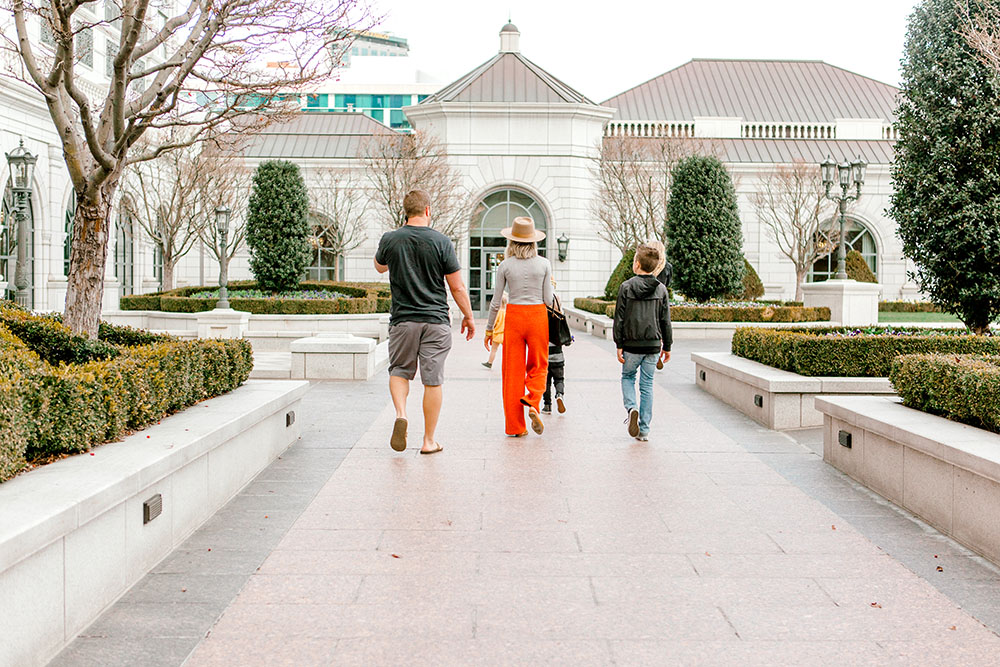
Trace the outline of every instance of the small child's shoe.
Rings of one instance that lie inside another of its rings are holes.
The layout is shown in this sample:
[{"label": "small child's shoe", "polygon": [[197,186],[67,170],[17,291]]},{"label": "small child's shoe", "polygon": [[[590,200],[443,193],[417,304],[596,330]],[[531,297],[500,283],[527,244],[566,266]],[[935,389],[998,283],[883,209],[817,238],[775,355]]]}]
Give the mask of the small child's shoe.
[{"label": "small child's shoe", "polygon": [[637,441],[646,442],[648,441],[648,434],[642,433],[640,433],[635,437]]},{"label": "small child's shoe", "polygon": [[560,414],[566,413],[566,408],[564,400],[562,395],[556,395],[556,401],[557,409]]},{"label": "small child's shoe", "polygon": [[482,365],[488,369],[490,369],[492,368],[492,364],[489,362],[482,362]]},{"label": "small child's shoe", "polygon": [[551,414],[551,405],[543,405],[541,412],[544,414]]}]

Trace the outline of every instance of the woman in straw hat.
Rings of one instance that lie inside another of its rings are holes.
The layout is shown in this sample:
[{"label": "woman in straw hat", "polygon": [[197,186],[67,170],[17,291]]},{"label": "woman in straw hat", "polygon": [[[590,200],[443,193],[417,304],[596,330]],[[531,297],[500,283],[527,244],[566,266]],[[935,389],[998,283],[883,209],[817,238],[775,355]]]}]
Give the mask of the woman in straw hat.
[{"label": "woman in straw hat", "polygon": [[543,432],[544,426],[539,415],[540,403],[545,387],[547,373],[548,333],[548,319],[546,305],[552,305],[551,266],[547,260],[537,255],[537,242],[545,238],[545,234],[535,229],[534,221],[528,217],[518,217],[513,220],[511,227],[503,229],[501,233],[509,241],[504,260],[497,266],[495,285],[486,331],[485,344],[487,350],[491,349],[493,329],[505,289],[508,297],[507,301],[502,359],[502,390],[505,418],[505,431],[508,436],[517,437],[528,435],[524,411],[526,407],[532,428],[538,435]]}]

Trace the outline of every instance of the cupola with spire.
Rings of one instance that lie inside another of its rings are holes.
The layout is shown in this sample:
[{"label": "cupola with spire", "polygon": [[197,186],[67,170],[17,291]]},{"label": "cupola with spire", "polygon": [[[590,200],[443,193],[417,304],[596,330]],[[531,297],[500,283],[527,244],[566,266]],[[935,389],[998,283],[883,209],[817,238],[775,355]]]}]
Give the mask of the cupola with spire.
[{"label": "cupola with spire", "polygon": [[512,22],[508,21],[503,27],[500,32],[500,53],[515,53],[519,52],[519,41],[520,33],[517,28]]}]

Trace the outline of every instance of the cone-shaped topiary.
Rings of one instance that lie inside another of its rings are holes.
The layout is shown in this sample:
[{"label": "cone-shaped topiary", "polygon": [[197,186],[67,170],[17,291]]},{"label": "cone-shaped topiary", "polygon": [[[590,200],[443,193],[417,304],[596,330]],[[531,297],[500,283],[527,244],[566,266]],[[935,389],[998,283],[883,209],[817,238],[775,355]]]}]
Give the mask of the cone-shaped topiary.
[{"label": "cone-shaped topiary", "polygon": [[895,188],[888,214],[895,219],[904,254],[916,265],[913,275],[922,292],[943,309],[960,317],[975,333],[984,334],[1000,313],[1000,146],[1000,85],[997,76],[963,35],[967,25],[961,11],[977,13],[978,5],[988,6],[993,3],[967,3],[954,0],[922,0],[910,16],[901,67],[901,88],[896,124],[899,134],[891,175]]},{"label": "cone-shaped topiary", "polygon": [[606,285],[604,296],[606,300],[615,301],[618,296],[618,292],[621,284],[635,275],[633,271],[633,267],[635,252],[635,248],[629,248],[623,255],[620,261],[612,273]]},{"label": "cone-shaped topiary", "polygon": [[307,190],[297,165],[287,161],[267,161],[260,164],[254,176],[249,202],[246,230],[246,238],[250,253],[250,267],[261,290],[277,292],[295,289],[311,257],[307,241],[310,231],[308,220],[309,200]]},{"label": "cone-shaped topiary", "polygon": [[727,296],[727,299],[735,301],[754,301],[760,298],[764,295],[765,291],[763,284],[754,268],[744,256],[744,274],[741,291]]},{"label": "cone-shaped topiary", "polygon": [[851,249],[847,254],[845,258],[846,271],[849,278],[859,282],[878,283],[877,278],[861,254],[856,250]]},{"label": "cone-shaped topiary", "polygon": [[668,208],[670,256],[674,267],[673,288],[691,300],[704,301],[736,292],[741,289],[744,267],[742,252],[743,240],[735,191],[731,178],[720,160],[716,157],[695,155],[679,161],[673,171],[673,180]]}]

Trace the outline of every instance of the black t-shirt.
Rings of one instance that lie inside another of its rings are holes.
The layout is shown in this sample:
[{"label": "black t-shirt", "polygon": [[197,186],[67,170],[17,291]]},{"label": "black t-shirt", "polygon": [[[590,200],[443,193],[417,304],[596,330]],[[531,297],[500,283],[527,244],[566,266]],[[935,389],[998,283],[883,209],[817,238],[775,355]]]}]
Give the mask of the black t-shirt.
[{"label": "black t-shirt", "polygon": [[388,266],[392,299],[390,322],[394,324],[407,321],[441,323],[449,323],[445,276],[460,270],[460,265],[452,242],[444,235],[430,227],[405,225],[399,229],[386,233],[381,237],[375,258],[378,263]]}]

